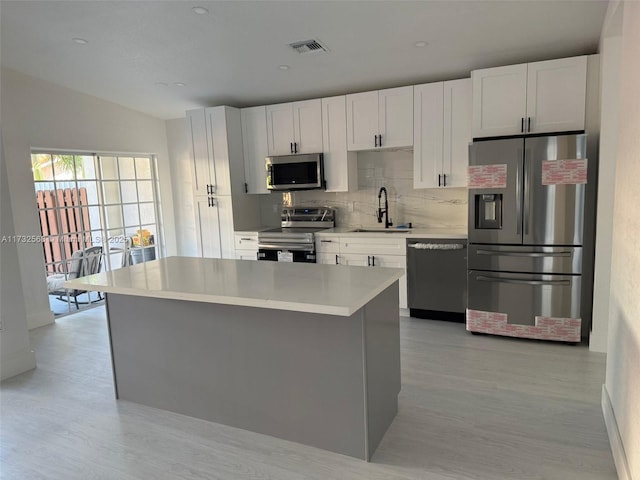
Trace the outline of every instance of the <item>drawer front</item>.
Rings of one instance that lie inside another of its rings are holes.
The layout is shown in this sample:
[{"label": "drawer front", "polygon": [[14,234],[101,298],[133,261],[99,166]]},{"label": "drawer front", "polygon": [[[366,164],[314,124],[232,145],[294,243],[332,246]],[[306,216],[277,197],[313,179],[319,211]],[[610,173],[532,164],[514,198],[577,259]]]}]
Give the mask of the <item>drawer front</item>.
[{"label": "drawer front", "polygon": [[258,246],[258,234],[253,232],[249,233],[234,233],[235,248],[238,250],[250,250],[255,249],[257,252]]},{"label": "drawer front", "polygon": [[354,253],[370,255],[397,255],[406,256],[406,251],[405,238],[389,238],[367,237],[342,237],[340,244],[340,253]]},{"label": "drawer front", "polygon": [[484,245],[469,245],[468,269],[479,270],[516,272],[532,272],[551,273],[580,274],[582,266],[582,247],[556,247],[512,246]]},{"label": "drawer front", "polygon": [[315,241],[316,247],[316,252],[331,253],[340,253],[340,239],[337,237],[324,237],[318,236]]},{"label": "drawer front", "polygon": [[581,276],[577,275],[549,275],[491,272],[476,271],[470,270],[468,274],[468,309],[506,314],[508,324],[535,325],[535,317],[572,318],[580,318],[580,298]]},{"label": "drawer front", "polygon": [[340,259],[339,254],[329,253],[320,253],[316,252],[316,263],[321,264],[332,264],[336,265],[340,264]]},{"label": "drawer front", "polygon": [[236,250],[235,253],[235,258],[238,260],[257,260],[257,250]]}]

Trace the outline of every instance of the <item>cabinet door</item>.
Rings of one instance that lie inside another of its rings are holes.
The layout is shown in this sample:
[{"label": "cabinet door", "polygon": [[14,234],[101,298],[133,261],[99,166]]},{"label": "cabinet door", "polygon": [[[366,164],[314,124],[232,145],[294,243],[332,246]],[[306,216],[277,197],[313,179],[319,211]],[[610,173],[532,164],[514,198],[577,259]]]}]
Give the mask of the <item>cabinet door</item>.
[{"label": "cabinet door", "polygon": [[323,151],[322,111],[321,103],[321,99],[314,99],[312,100],[297,102],[293,103],[293,125],[294,131],[295,153],[319,153]]},{"label": "cabinet door", "polygon": [[257,260],[257,250],[236,250],[235,253],[235,258],[238,260]]},{"label": "cabinet door", "polygon": [[339,254],[339,262],[341,265],[358,266],[371,266],[371,255],[361,254]]},{"label": "cabinet door", "polygon": [[215,183],[215,179],[209,152],[209,141],[207,137],[207,129],[205,111],[204,109],[199,109],[186,112],[189,151],[192,174],[193,195],[208,195],[211,184]]},{"label": "cabinet door", "polygon": [[332,236],[316,235],[315,239],[315,243],[316,251],[322,253],[339,253],[340,249],[340,238]]},{"label": "cabinet door", "polygon": [[379,134],[378,127],[378,91],[346,95],[347,113],[347,130],[348,150],[352,151],[365,150],[373,150],[376,146],[375,136]]},{"label": "cabinet door", "polygon": [[324,156],[324,172],[327,192],[338,192],[356,188],[357,182],[357,161],[356,154],[347,151],[346,97],[341,95],[336,97],[325,98],[321,99],[322,115],[323,146],[321,150]]},{"label": "cabinet door", "polygon": [[586,56],[576,57],[532,63],[528,64],[527,97],[527,116],[530,123],[529,133],[559,132],[585,130],[585,111],[587,60]]},{"label": "cabinet door", "polygon": [[194,202],[196,218],[197,244],[198,254],[205,258],[222,258],[219,221],[218,211],[218,207],[215,203],[215,198],[204,196],[194,197]]},{"label": "cabinet door", "polygon": [[471,75],[473,86],[473,138],[521,134],[523,130],[523,121],[526,116],[527,76],[527,63],[509,66],[492,68],[472,71]]},{"label": "cabinet door", "polygon": [[402,87],[389,89],[379,91],[379,117],[379,125],[378,132],[382,137],[380,146],[384,148],[407,147],[413,146],[413,86]]},{"label": "cabinet door", "polygon": [[340,264],[340,259],[339,254],[333,253],[316,253],[316,262],[319,264]]},{"label": "cabinet door", "polygon": [[406,273],[406,256],[394,255],[374,255],[373,254],[371,264],[376,267],[399,268],[405,271],[405,273],[399,280],[399,308],[408,308],[407,276]]},{"label": "cabinet door", "polygon": [[442,183],[443,135],[443,108],[444,102],[443,91],[443,82],[442,82],[414,86],[414,188],[432,188],[437,187]]},{"label": "cabinet door", "polygon": [[220,106],[205,109],[207,131],[208,149],[210,157],[211,187],[211,194],[220,195],[231,195],[231,177],[229,165],[229,147],[227,135],[226,107]]},{"label": "cabinet door", "polygon": [[468,151],[471,140],[472,92],[471,78],[444,82],[444,140],[442,166],[442,187],[465,187],[467,183]]},{"label": "cabinet door", "polygon": [[247,186],[247,193],[270,193],[266,186],[266,176],[265,159],[268,155],[266,109],[265,105],[257,107],[245,108],[241,110],[241,116],[244,160],[245,168],[245,175]]},{"label": "cabinet door", "polygon": [[294,132],[293,107],[292,103],[266,106],[268,145],[268,151],[269,155],[285,155],[293,153]]}]

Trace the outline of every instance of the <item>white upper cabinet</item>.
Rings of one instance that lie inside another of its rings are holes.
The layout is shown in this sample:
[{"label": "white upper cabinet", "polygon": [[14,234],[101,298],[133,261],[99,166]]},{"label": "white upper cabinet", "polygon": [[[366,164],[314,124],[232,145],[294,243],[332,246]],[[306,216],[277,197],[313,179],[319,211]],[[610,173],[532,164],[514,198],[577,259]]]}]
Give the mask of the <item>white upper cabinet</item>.
[{"label": "white upper cabinet", "polygon": [[324,174],[326,182],[326,192],[343,192],[355,188],[357,181],[357,164],[356,154],[347,150],[346,105],[345,95],[321,99],[322,119],[323,145],[321,150],[324,155]]},{"label": "white upper cabinet", "polygon": [[532,133],[559,132],[585,130],[585,116],[587,61],[587,56],[569,58],[532,63],[528,64],[527,85],[527,132]]},{"label": "white upper cabinet", "polygon": [[472,140],[471,126],[472,120],[472,87],[471,78],[444,82],[444,136],[442,170],[442,187],[467,187],[467,178],[469,145]]},{"label": "white upper cabinet", "polygon": [[409,147],[413,146],[413,86],[409,86],[376,91],[347,95],[347,129],[348,147],[349,151],[370,150],[378,148],[390,148]]},{"label": "white upper cabinet", "polygon": [[210,143],[207,137],[208,131],[206,123],[205,109],[186,111],[189,150],[192,175],[192,183],[194,195],[208,195],[212,193],[211,189],[213,184],[215,184],[215,172],[210,158],[209,147]]},{"label": "white upper cabinet", "polygon": [[387,148],[398,147],[413,147],[413,86],[404,87],[394,88],[379,91],[379,133],[381,137],[378,146]]},{"label": "white upper cabinet", "polygon": [[318,153],[322,151],[322,122],[321,103],[320,99],[266,106],[268,149],[269,155],[285,155],[299,153]]},{"label": "white upper cabinet", "polygon": [[463,187],[467,184],[468,145],[471,140],[471,118],[472,96],[470,79],[459,80],[414,86],[414,188]]},{"label": "white upper cabinet", "polygon": [[526,116],[527,72],[527,64],[507,66],[472,71],[473,93],[473,137],[480,137],[514,135],[523,132],[524,120]]},{"label": "white upper cabinet", "polygon": [[266,177],[265,159],[268,155],[266,106],[245,108],[241,110],[242,137],[243,143],[245,174],[247,189],[247,193],[255,194],[260,193],[271,193],[267,188]]},{"label": "white upper cabinet", "polygon": [[584,130],[585,119],[586,72],[587,56],[561,59],[472,71],[473,91],[473,138],[497,136]]}]

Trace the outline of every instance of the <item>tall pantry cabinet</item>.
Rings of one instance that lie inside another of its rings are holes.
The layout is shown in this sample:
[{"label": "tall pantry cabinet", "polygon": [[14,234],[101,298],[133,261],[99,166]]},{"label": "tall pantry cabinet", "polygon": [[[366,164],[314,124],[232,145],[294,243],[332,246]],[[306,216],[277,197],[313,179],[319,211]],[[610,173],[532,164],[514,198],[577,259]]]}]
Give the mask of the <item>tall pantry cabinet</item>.
[{"label": "tall pantry cabinet", "polygon": [[240,110],[232,107],[220,106],[188,111],[186,115],[190,159],[193,178],[193,191],[196,222],[198,254],[203,257],[224,258],[235,258],[234,231],[255,228],[260,224],[260,205],[256,197],[245,193],[245,178]]}]

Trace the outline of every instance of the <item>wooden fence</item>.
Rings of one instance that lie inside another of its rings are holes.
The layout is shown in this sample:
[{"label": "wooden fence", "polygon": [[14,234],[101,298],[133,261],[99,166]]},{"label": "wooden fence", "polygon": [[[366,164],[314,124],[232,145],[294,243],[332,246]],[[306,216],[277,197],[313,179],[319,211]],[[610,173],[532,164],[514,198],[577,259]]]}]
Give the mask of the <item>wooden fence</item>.
[{"label": "wooden fence", "polygon": [[44,239],[43,245],[48,274],[67,272],[68,263],[57,263],[70,259],[73,252],[92,246],[90,219],[88,205],[87,191],[85,187],[77,189],[73,188],[68,188],[52,190],[37,190],[37,204],[42,234]]}]

